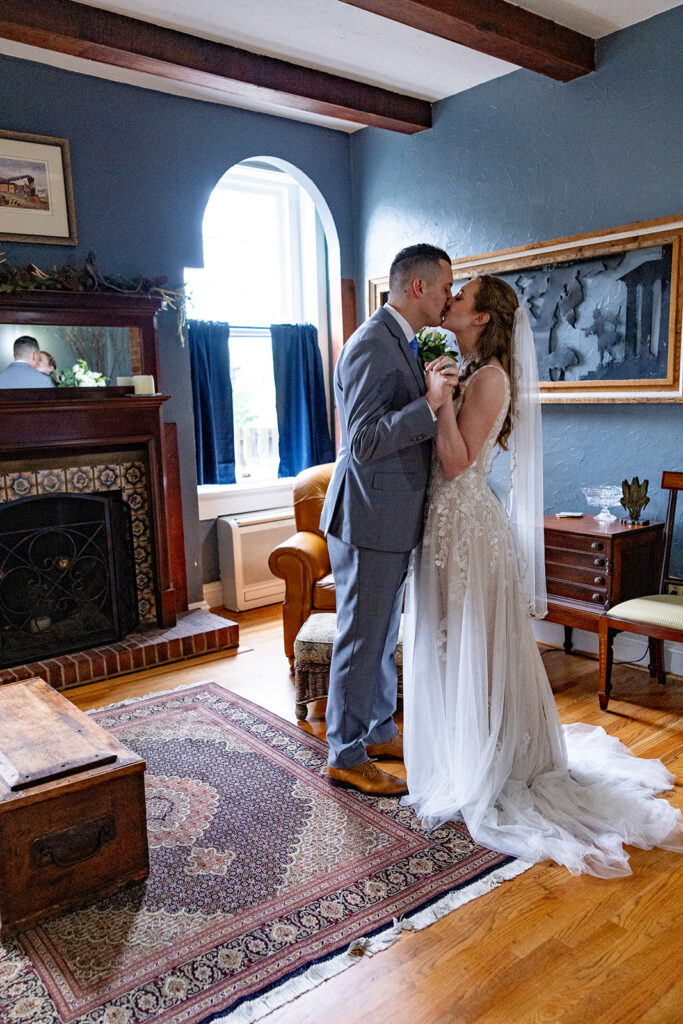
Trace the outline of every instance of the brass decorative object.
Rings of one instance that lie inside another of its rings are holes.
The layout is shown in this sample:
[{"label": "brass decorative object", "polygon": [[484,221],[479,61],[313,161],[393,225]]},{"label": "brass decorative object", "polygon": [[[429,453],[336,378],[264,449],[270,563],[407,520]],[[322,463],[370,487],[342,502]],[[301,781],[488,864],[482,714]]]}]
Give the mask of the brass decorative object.
[{"label": "brass decorative object", "polygon": [[623,496],[621,499],[621,503],[628,513],[628,517],[622,520],[626,525],[648,525],[649,520],[641,520],[640,517],[643,510],[650,500],[647,495],[647,491],[649,482],[646,478],[641,484],[637,476],[629,483],[626,479],[622,483]]}]

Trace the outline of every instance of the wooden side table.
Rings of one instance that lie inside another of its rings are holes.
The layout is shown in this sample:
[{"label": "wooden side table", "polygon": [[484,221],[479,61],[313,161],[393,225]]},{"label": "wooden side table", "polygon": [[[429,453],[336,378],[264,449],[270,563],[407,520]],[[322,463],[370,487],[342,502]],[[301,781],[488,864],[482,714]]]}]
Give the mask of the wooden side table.
[{"label": "wooden side table", "polygon": [[629,599],[657,592],[663,547],[663,522],[655,522],[642,526],[627,526],[617,519],[608,524],[589,514],[579,519],[561,519],[551,515],[544,518],[546,574],[548,597],[548,613],[546,621],[563,624],[565,633],[564,648],[567,653],[572,652],[572,631],[574,627],[597,633],[599,616],[612,606]]}]

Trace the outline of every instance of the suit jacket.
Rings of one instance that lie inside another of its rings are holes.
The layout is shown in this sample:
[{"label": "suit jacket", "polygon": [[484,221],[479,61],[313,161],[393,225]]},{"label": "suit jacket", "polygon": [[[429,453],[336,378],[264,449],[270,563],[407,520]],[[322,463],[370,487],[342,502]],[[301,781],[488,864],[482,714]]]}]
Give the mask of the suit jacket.
[{"label": "suit jacket", "polygon": [[321,517],[321,530],[356,546],[386,551],[410,551],[420,540],[423,522],[423,507],[430,466],[431,440],[436,434],[436,423],[424,396],[426,389],[423,373],[397,321],[387,310],[380,308],[353,334],[342,349],[334,375],[335,394],[341,429],[341,443]]},{"label": "suit jacket", "polygon": [[55,386],[51,378],[26,362],[20,361],[14,361],[4,370],[0,372],[0,388],[43,388]]}]

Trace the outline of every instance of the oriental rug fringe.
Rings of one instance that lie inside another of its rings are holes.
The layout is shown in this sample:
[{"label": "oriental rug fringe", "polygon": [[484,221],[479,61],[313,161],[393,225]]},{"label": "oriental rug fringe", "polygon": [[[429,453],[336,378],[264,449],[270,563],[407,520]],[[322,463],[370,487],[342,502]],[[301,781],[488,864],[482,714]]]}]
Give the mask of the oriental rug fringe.
[{"label": "oriental rug fringe", "polygon": [[146,759],[146,794],[151,867],[149,879],[82,909],[51,920],[0,947],[0,1021],[16,1024],[115,1024],[249,1024],[368,955],[393,943],[404,930],[421,928],[530,866],[475,845],[463,824],[451,823],[428,834],[411,811],[396,800],[330,788],[326,773],[327,744],[213,682],[110,706],[93,714],[97,722]]}]

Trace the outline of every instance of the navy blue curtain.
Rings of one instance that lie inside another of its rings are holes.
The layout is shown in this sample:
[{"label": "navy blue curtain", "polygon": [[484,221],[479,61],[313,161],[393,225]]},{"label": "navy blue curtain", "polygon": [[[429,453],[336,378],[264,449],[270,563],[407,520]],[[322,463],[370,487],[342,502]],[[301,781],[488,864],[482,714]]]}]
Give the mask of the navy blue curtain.
[{"label": "navy blue curtain", "polygon": [[334,453],[330,435],[324,388],[323,372],[316,327],[309,324],[301,325],[280,324],[271,326],[271,330],[279,442],[279,477],[294,476],[304,468],[333,461]]},{"label": "navy blue curtain", "polygon": [[188,331],[194,413],[197,476],[198,484],[235,484],[235,458],[232,392],[228,343],[230,330],[228,323],[188,320]]}]

